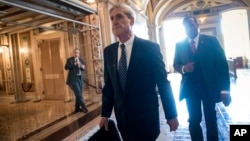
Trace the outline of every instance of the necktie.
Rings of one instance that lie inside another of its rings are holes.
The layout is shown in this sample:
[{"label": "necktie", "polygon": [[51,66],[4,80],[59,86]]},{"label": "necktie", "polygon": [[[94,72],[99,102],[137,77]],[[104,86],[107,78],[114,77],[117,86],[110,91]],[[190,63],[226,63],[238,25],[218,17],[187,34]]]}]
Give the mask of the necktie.
[{"label": "necktie", "polygon": [[193,40],[191,40],[190,44],[191,46],[192,51],[194,54],[196,50],[195,41]]},{"label": "necktie", "polygon": [[81,71],[80,66],[78,66],[79,61],[80,62],[78,57],[75,58],[75,62],[76,62],[78,67],[78,71],[77,75],[80,76],[81,75]]},{"label": "necktie", "polygon": [[121,49],[121,56],[119,62],[118,70],[120,82],[123,92],[125,89],[126,80],[127,72],[127,65],[126,58],[125,45],[123,44],[120,45]]}]

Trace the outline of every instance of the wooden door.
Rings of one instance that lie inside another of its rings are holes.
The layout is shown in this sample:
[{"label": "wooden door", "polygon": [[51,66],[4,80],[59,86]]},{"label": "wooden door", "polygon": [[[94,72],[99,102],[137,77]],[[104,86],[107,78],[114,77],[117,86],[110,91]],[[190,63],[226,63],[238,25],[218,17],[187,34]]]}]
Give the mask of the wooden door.
[{"label": "wooden door", "polygon": [[65,95],[65,85],[66,85],[63,73],[64,69],[61,58],[60,57],[60,39],[58,38],[54,39],[51,39],[45,40],[44,39],[41,45],[41,50],[42,70],[44,86],[44,99],[64,99]]}]

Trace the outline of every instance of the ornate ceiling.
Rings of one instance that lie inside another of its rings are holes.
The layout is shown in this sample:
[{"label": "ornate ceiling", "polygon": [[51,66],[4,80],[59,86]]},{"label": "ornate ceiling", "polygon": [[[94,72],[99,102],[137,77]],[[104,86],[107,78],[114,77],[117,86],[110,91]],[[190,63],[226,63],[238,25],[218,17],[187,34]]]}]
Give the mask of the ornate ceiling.
[{"label": "ornate ceiling", "polygon": [[191,1],[188,3],[184,2],[177,6],[179,7],[175,7],[174,12],[179,12],[190,11],[204,9],[214,7],[221,6],[232,3],[231,1],[227,1],[215,0],[194,0],[196,1]]},{"label": "ornate ceiling", "polygon": [[[50,25],[54,24],[59,23],[63,20],[71,21],[85,26],[93,26],[84,23],[80,20],[82,16],[87,15],[92,13],[96,13],[95,9],[94,9],[86,3],[79,2],[81,1],[86,2],[92,0],[27,0],[0,0],[0,34],[10,33],[14,33],[18,31],[29,28],[29,29],[38,28],[56,29],[56,26],[48,26],[48,22]],[[186,12],[201,10],[209,8],[209,9],[216,8],[218,9],[213,9],[213,12],[217,10],[218,11],[226,8],[239,7],[250,7],[250,0],[113,0],[115,1],[124,2],[128,2],[132,4],[137,10],[143,13],[148,17],[149,23],[159,23],[166,18],[171,17],[177,17]],[[97,0],[100,1],[106,2],[108,0]],[[202,13],[202,11],[199,12]]]},{"label": "ornate ceiling", "polygon": [[[191,10],[196,10],[206,8],[220,6],[227,4],[229,4],[235,2],[242,3],[244,5],[249,5],[250,3],[250,1],[248,0],[142,0],[143,2],[147,2],[147,3],[152,5],[153,9],[154,9],[158,6],[164,5],[164,3],[168,3],[169,4],[174,3],[178,3],[178,7],[175,7],[175,12],[181,12]],[[131,1],[135,1],[137,0],[133,0]]]},{"label": "ornate ceiling", "polygon": [[149,21],[153,24],[159,25],[164,19],[172,17],[182,17],[187,14],[197,16],[209,16],[218,15],[218,13],[222,11],[230,8],[241,7],[249,7],[250,5],[250,0],[149,0],[148,6],[147,9],[147,16],[149,16]]}]

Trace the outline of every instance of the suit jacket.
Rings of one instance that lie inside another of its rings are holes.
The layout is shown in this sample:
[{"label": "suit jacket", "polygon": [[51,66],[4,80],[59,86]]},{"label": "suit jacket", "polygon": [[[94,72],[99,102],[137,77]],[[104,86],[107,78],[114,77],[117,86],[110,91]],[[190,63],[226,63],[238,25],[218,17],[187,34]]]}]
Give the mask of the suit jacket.
[{"label": "suit jacket", "polygon": [[[66,84],[71,85],[75,83],[77,78],[78,80],[79,78],[79,76],[77,75],[79,72],[79,67],[76,65],[74,65],[75,60],[74,56],[69,58],[68,58],[66,63],[65,66],[65,70],[68,70],[68,74]],[[82,58],[79,58],[79,60],[83,65],[84,63],[84,62]],[[81,68],[80,70],[81,72],[81,75],[83,70],[85,70]],[[82,79],[82,75],[80,77],[80,79]]]},{"label": "suit jacket", "polygon": [[108,126],[108,131],[106,131],[104,126],[101,128],[88,139],[88,141],[121,141],[121,140],[118,129],[117,128],[115,122],[111,119],[109,119]]},{"label": "suit jacket", "polygon": [[[206,35],[200,35],[198,44],[196,52],[198,56],[199,59],[200,60],[194,63],[200,63],[202,76],[209,91],[209,95],[206,97],[208,98],[213,102],[220,102],[221,100],[220,95],[222,90],[226,90],[229,91],[230,89],[230,82],[228,66],[225,54],[223,49],[218,41],[215,37]],[[180,91],[180,100],[187,97],[189,93],[186,93],[186,86],[189,75],[190,77],[189,73],[182,73],[182,66],[186,64],[191,61],[189,54],[190,45],[187,38],[185,40],[176,44],[175,54],[174,61],[174,67],[176,71],[182,74],[181,86]]]},{"label": "suit jacket", "polygon": [[103,89],[102,104],[102,117],[110,117],[114,106],[115,115],[118,123],[118,127],[122,134],[125,133],[127,137],[133,137],[135,133],[138,135],[142,135],[146,137],[151,136],[158,136],[160,131],[159,114],[158,105],[158,98],[156,90],[156,84],[158,87],[159,93],[161,97],[166,118],[169,119],[177,117],[176,107],[171,88],[170,83],[167,79],[167,75],[160,50],[159,45],[150,41],[139,38],[135,36],[132,48],[131,56],[128,68],[127,75],[127,79],[125,89],[125,93],[123,93],[119,84],[118,72],[117,71],[118,57],[117,52],[119,43],[117,42],[105,48],[104,53],[104,75],[105,85]]}]

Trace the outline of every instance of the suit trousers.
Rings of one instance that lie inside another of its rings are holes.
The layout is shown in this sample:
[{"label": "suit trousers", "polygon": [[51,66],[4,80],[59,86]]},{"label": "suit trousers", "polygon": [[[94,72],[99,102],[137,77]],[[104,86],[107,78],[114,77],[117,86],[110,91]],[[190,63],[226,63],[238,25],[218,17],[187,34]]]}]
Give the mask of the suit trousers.
[{"label": "suit trousers", "polygon": [[186,98],[186,102],[189,115],[189,130],[191,137],[192,141],[203,141],[203,134],[201,126],[202,116],[202,112],[203,110],[206,126],[206,131],[207,141],[218,141],[218,133],[217,120],[215,108],[215,103],[211,101],[208,97],[208,93],[209,94],[207,89],[206,86],[196,86],[189,90],[189,97]]},{"label": "suit trousers", "polygon": [[75,83],[71,84],[70,87],[74,92],[75,98],[75,110],[77,110],[81,107],[84,108],[85,106],[84,101],[83,103],[82,88],[82,82],[83,84],[81,76],[76,76],[80,78],[76,79]]}]

